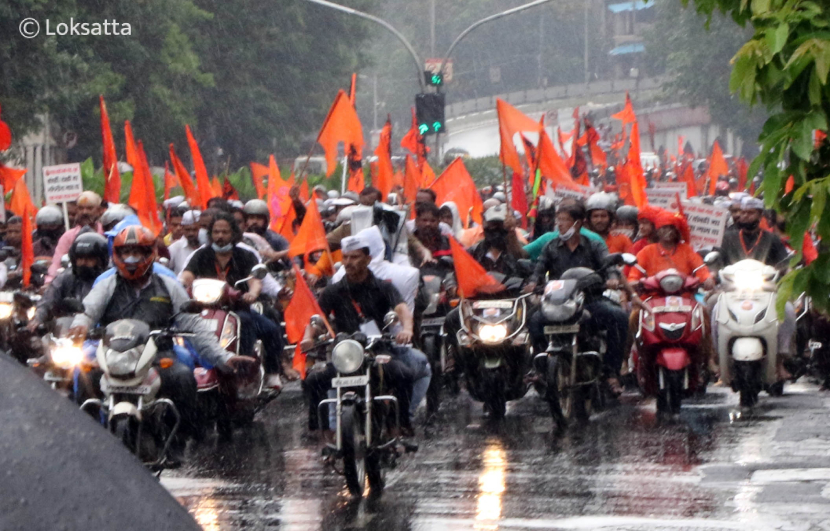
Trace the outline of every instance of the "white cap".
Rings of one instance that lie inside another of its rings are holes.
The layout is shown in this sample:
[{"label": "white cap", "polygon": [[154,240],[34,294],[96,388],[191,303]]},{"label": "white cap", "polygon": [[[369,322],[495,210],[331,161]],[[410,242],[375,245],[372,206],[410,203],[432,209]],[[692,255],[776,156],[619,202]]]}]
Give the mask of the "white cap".
[{"label": "white cap", "polygon": [[327,192],[327,194],[329,199],[335,199],[339,197],[340,195],[338,191],[334,190],[331,190]]},{"label": "white cap", "polygon": [[189,210],[183,214],[181,225],[184,226],[189,226],[198,223],[200,216],[200,211]]},{"label": "white cap", "polygon": [[731,205],[734,206],[741,207],[743,198],[750,197],[748,193],[744,192],[736,192],[731,195]]},{"label": "white cap", "polygon": [[750,210],[754,209],[763,210],[764,208],[764,201],[761,199],[753,197],[746,197],[742,199],[741,208],[743,210]]},{"label": "white cap", "polygon": [[168,210],[176,207],[186,200],[184,196],[177,196],[171,197],[163,202],[163,207]]},{"label": "white cap", "polygon": [[366,248],[367,250],[370,246],[369,243],[359,233],[358,235],[346,237],[342,239],[341,244],[341,248],[343,252],[350,252],[355,251]]},{"label": "white cap", "polygon": [[347,197],[341,197],[331,200],[333,205],[336,206],[346,206],[355,205],[357,202]]},{"label": "white cap", "polygon": [[497,205],[499,206],[494,206],[486,210],[483,217],[485,222],[494,221],[499,221],[504,222],[507,216],[508,210],[506,205]]}]

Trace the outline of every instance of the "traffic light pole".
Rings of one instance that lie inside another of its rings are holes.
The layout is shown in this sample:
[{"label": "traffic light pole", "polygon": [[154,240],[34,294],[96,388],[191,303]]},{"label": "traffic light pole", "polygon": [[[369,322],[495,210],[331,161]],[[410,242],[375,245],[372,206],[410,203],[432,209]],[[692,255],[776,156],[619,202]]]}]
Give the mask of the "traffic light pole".
[{"label": "traffic light pole", "polygon": [[330,2],[326,0],[305,0],[312,3],[333,9],[369,20],[379,24],[395,35],[402,44],[406,47],[415,63],[416,67],[417,76],[421,92],[426,92],[425,82],[423,78],[423,66],[424,64],[413,47],[403,34],[402,34],[390,24],[379,17],[344,6]]}]

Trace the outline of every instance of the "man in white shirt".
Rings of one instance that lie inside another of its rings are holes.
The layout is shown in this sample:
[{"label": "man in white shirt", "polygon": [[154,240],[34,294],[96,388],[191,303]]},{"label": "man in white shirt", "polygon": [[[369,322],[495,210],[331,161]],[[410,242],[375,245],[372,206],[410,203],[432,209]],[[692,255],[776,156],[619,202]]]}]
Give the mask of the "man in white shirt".
[{"label": "man in white shirt", "polygon": [[177,276],[183,271],[189,256],[197,249],[201,246],[199,239],[199,212],[190,210],[183,215],[181,223],[183,231],[183,237],[171,243],[168,249],[170,256],[169,268],[175,272]]}]

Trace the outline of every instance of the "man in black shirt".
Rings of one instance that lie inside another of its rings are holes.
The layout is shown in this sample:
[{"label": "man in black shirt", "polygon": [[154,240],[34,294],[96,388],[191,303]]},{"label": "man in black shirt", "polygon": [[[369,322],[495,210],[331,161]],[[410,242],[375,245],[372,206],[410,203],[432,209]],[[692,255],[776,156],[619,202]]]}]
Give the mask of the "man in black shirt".
[{"label": "man in black shirt", "polygon": [[524,273],[519,265],[518,260],[523,256],[523,250],[516,237],[515,230],[506,224],[508,212],[507,205],[501,205],[491,207],[485,211],[483,218],[484,223],[483,228],[484,239],[469,249],[469,253],[489,272],[501,273],[509,277],[523,277]]},{"label": "man in black shirt", "polygon": [[[327,287],[318,301],[325,317],[332,317],[335,332],[349,334],[376,329],[375,333],[383,329],[384,315],[393,310],[398,316],[402,326],[396,337],[397,344],[405,345],[411,342],[413,333],[413,318],[405,302],[392,284],[377,279],[368,268],[371,258],[368,246],[361,247],[362,240],[358,237],[344,238],[342,262],[347,275],[338,282]],[[410,409],[410,396],[414,380],[413,373],[403,360],[404,352],[394,352],[395,356],[391,361],[383,366],[383,376],[390,386],[398,400],[401,424],[405,431],[411,432]],[[305,381],[309,397],[309,430],[318,429],[317,408],[331,387],[331,380],[338,373],[329,362],[324,370],[309,374]],[[309,325],[301,346],[307,351],[313,344],[313,331]],[[328,419],[323,417],[324,430]]]},{"label": "man in black shirt", "polygon": [[[566,270],[576,267],[584,267],[597,271],[605,264],[608,252],[605,246],[580,234],[585,212],[584,206],[579,202],[561,204],[556,214],[556,222],[560,236],[547,244],[538,261],[532,283],[525,290],[530,291],[548,279],[557,281]],[[587,326],[597,330],[607,330],[607,349],[603,359],[609,387],[616,395],[621,392],[617,376],[624,356],[628,327],[628,316],[622,308],[603,297],[586,301],[585,308],[592,314]],[[541,310],[537,310],[528,320],[528,330],[537,352],[544,352],[547,346],[544,330],[547,321]],[[615,278],[607,281],[609,289],[616,289],[619,283]]]},{"label": "man in black shirt", "polygon": [[[217,212],[208,228],[209,243],[194,252],[180,277],[182,282],[188,290],[196,278],[210,278],[223,280],[232,286],[238,281],[249,277],[254,266],[259,262],[254,254],[236,245],[242,238],[242,233],[234,218],[229,213]],[[261,314],[251,311],[247,308],[235,310],[241,321],[241,351],[248,356],[253,350],[255,339],[259,338],[263,342],[264,352],[263,364],[266,374],[266,386],[279,390],[282,386],[279,374],[281,368],[280,359],[283,347],[281,330],[278,325]],[[240,287],[245,291],[241,298],[241,303],[250,304],[258,300],[262,287],[262,281],[253,277]]]}]

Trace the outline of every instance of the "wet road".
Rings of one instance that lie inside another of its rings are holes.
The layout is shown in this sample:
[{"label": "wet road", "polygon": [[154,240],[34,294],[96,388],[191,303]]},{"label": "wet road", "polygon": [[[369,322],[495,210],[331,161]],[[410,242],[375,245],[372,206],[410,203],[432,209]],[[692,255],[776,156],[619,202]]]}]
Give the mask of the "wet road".
[{"label": "wet road", "polygon": [[626,394],[619,406],[592,417],[590,424],[554,439],[546,406],[533,394],[509,405],[507,419],[497,428],[481,422],[481,407],[463,394],[443,404],[439,423],[425,433],[419,429],[420,452],[400,459],[398,468],[387,473],[387,488],[381,501],[350,503],[342,478],[321,464],[319,443],[306,437],[304,400],[298,389],[289,389],[263,412],[251,428],[237,432],[233,443],[221,445],[212,440],[190,451],[188,467],[163,474],[162,482],[206,530],[267,529],[294,530],[438,530],[601,529],[618,530],[663,529],[830,530],[830,398],[810,383],[788,385],[785,396],[773,399],[762,394],[761,404],[752,416],[737,413],[737,397],[723,388],[711,388],[705,398],[684,403],[680,421],[669,424],[657,422],[653,401]]}]

